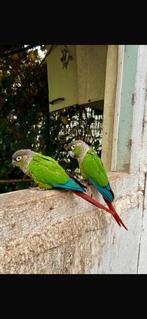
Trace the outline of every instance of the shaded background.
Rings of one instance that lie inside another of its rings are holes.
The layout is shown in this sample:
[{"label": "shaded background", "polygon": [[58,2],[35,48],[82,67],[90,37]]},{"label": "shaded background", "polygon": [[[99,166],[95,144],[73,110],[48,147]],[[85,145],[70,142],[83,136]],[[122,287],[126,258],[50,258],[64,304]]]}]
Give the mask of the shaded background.
[{"label": "shaded background", "polygon": [[49,113],[48,89],[46,57],[46,49],[45,45],[35,46],[37,45],[29,45],[11,46],[6,46],[0,47],[0,139],[0,193],[26,188],[33,186],[33,182],[29,181],[27,177],[17,168],[14,169],[11,164],[11,156],[16,150],[24,148],[30,148],[34,150],[53,157],[69,172],[73,172],[78,165],[76,160],[69,158],[65,145],[74,138],[82,138],[90,145],[94,146],[101,157],[102,126],[103,118],[102,112],[89,105],[88,107],[81,107],[77,105]]}]

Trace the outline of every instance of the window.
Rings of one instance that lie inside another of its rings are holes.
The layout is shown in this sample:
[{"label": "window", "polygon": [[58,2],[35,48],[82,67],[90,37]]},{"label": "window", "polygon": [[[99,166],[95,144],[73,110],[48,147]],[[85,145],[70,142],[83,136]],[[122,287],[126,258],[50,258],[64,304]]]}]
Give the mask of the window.
[{"label": "window", "polygon": [[[61,45],[56,45],[48,57],[48,77],[49,91],[50,111],[52,112],[67,107],[72,107],[75,105],[85,109],[85,116],[89,117],[93,114],[95,118],[95,122],[91,122],[91,129],[97,138],[96,130],[100,129],[99,136],[102,141],[102,146],[98,145],[102,148],[102,159],[107,170],[129,172],[132,125],[134,94],[138,49],[138,45]],[[103,138],[102,135],[102,120],[103,122]],[[84,115],[84,111],[81,115],[81,119]]]}]

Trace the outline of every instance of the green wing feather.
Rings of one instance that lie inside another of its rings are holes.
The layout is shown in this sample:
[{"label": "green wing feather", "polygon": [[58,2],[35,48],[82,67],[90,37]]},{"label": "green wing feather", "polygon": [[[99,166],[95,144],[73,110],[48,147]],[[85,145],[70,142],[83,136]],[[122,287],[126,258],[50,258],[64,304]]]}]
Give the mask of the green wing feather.
[{"label": "green wing feather", "polygon": [[64,184],[68,181],[69,177],[68,176],[62,167],[52,158],[48,156],[45,156],[41,154],[38,154],[36,153],[33,158],[29,165],[28,169],[34,180],[38,185],[43,187],[46,188],[52,188],[54,185],[59,184]]},{"label": "green wing feather", "polygon": [[101,186],[103,187],[107,186],[109,182],[105,169],[101,160],[98,156],[96,152],[92,149],[90,148],[88,152],[86,154],[80,167],[82,175],[86,177],[88,179],[91,177],[93,180]]}]

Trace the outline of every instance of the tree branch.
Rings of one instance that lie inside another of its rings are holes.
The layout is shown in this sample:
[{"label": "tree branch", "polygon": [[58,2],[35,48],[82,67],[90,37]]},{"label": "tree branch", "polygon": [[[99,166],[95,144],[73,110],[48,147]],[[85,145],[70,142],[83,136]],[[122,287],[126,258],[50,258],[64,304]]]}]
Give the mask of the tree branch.
[{"label": "tree branch", "polygon": [[38,45],[29,45],[27,47],[23,47],[18,49],[9,50],[8,52],[3,51],[5,52],[1,53],[0,54],[0,58],[11,56],[11,55],[19,53],[24,52],[37,46]]},{"label": "tree branch", "polygon": [[0,183],[12,183],[23,182],[27,182],[32,180],[30,179],[7,179],[3,180],[0,180]]}]

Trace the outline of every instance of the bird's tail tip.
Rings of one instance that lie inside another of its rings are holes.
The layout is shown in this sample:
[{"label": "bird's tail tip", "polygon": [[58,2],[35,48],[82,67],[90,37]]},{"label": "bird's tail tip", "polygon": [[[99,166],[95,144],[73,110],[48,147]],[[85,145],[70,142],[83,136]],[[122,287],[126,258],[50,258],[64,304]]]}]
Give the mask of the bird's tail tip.
[{"label": "bird's tail tip", "polygon": [[106,203],[109,208],[112,212],[112,214],[116,221],[119,225],[119,226],[123,226],[128,232],[128,229],[125,224],[124,224],[122,220],[119,216],[112,204],[106,200],[105,201]]},{"label": "bird's tail tip", "polygon": [[124,224],[122,220],[117,213],[113,213],[113,216],[119,225],[119,226],[123,226],[128,232],[128,229],[125,224]]}]

